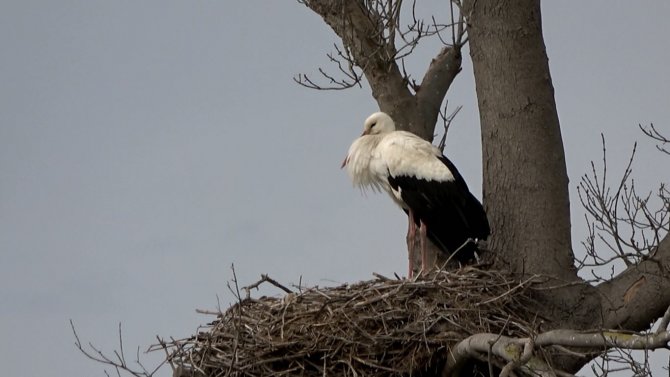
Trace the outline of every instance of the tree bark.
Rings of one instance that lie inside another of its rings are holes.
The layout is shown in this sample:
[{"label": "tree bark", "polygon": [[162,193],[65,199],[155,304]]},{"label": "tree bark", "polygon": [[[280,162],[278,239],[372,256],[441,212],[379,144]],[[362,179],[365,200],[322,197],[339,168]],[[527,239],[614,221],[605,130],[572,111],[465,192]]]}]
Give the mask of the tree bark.
[{"label": "tree bark", "polygon": [[[563,146],[546,51],[542,34],[539,0],[504,1],[490,0],[467,1],[465,8],[481,123],[483,163],[483,191],[484,203],[492,230],[489,246],[494,256],[497,269],[506,269],[524,275],[540,275],[546,278],[545,287],[552,288],[537,292],[534,307],[528,307],[544,320],[544,329],[570,328],[579,330],[596,327],[600,322],[599,312],[601,303],[593,287],[578,277],[571,246],[569,194],[568,180]],[[572,369],[578,367],[574,358],[556,360],[558,368]]]},{"label": "tree bark", "polygon": [[[577,276],[571,245],[568,180],[561,134],[542,31],[540,5],[539,0],[504,1],[474,0],[466,3],[465,7],[480,115],[482,137],[484,184],[484,202],[492,229],[492,235],[489,246],[496,256],[497,269],[506,266],[519,274],[537,274],[550,277],[545,285],[556,287],[539,294],[535,311],[547,320],[546,327],[579,329],[596,328],[622,328],[639,331],[649,328],[651,322],[660,317],[670,302],[670,239],[666,237],[651,258],[631,267],[609,282],[594,287]],[[555,359],[555,367],[574,372],[586,362],[573,357]]]},{"label": "tree bark", "polygon": [[647,329],[657,318],[661,317],[670,304],[670,237],[666,235],[650,258],[630,267],[613,279],[598,286],[599,296],[602,300],[603,314],[603,326],[607,328],[620,328],[638,331]]},{"label": "tree bark", "polygon": [[468,21],[470,44],[481,121],[484,181],[483,188],[484,200],[492,230],[490,247],[511,270],[523,273],[536,273],[548,275],[567,281],[578,280],[574,266],[571,246],[568,180],[559,122],[541,27],[540,3],[536,0],[508,1],[472,1]]}]

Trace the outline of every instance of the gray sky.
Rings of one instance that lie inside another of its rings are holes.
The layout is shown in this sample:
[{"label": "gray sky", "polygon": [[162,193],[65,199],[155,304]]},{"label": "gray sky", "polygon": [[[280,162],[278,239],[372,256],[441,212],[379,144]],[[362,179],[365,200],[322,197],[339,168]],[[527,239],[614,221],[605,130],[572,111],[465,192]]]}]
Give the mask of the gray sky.
[{"label": "gray sky", "polygon": [[[115,347],[117,322],[123,322],[127,350],[154,343],[154,335],[185,337],[212,318],[196,314],[194,308],[216,308],[218,296],[224,309],[232,299],[226,287],[234,262],[241,284],[253,283],[264,272],[283,282],[328,285],[370,278],[372,272],[406,274],[405,217],[385,195],[361,196],[338,167],[351,141],[359,134],[364,118],[377,109],[367,88],[338,92],[314,92],[292,82],[295,73],[316,73],[319,66],[328,67],[326,56],[336,38],[319,17],[294,1],[6,0],[0,4],[0,340],[2,376],[103,376],[102,367],[83,358],[74,348],[68,319],[73,318],[82,338],[110,351]],[[637,183],[650,190],[668,177],[667,158],[663,163],[636,127],[653,121],[661,130],[670,130],[670,50],[667,27],[670,3],[663,1],[645,2],[646,7],[629,2],[592,1],[575,7],[563,2],[546,2],[543,7],[545,34],[563,132],[572,191],[575,248],[584,235],[581,210],[574,189],[591,160],[600,159],[600,132],[606,133],[612,166],[622,165],[634,140],[642,141],[636,169]],[[464,106],[450,132],[446,150],[476,194],[480,197],[481,176],[478,114],[469,59],[448,96],[451,104]],[[418,78],[439,47],[428,44],[407,65]],[[146,358],[148,365],[162,356],[157,353]]]}]

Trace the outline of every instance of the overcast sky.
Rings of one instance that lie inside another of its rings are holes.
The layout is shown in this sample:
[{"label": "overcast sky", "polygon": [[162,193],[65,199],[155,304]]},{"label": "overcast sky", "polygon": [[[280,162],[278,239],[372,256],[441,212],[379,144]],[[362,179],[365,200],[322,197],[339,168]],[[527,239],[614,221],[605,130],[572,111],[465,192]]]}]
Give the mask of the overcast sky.
[{"label": "overcast sky", "polygon": [[[317,67],[331,68],[324,54],[333,51],[334,34],[320,18],[295,1],[71,0],[5,0],[0,5],[0,310],[0,362],[3,376],[103,376],[102,367],[83,358],[75,349],[68,319],[73,319],[82,338],[110,351],[115,347],[117,323],[122,322],[127,351],[154,343],[156,336],[186,337],[212,318],[194,313],[197,308],[227,307],[232,298],[226,287],[234,262],[241,284],[253,283],[264,272],[285,283],[329,285],[371,278],[371,272],[406,274],[405,217],[385,195],[362,196],[338,167],[351,141],[359,134],[365,117],[377,109],[367,87],[341,92],[315,92],[296,85],[291,78],[298,73],[318,74]],[[543,7],[544,31],[562,127],[572,191],[575,250],[586,233],[574,188],[592,160],[600,159],[600,132],[606,134],[612,166],[622,164],[636,139],[642,142],[635,169],[638,184],[649,190],[668,178],[670,170],[636,127],[651,122],[670,133],[670,43],[668,39],[669,2],[658,0],[639,4],[628,1],[546,2]],[[477,107],[470,61],[466,57],[463,70],[448,95],[451,104],[464,106],[451,130],[446,150],[477,196],[481,198],[481,170]],[[427,45],[407,65],[418,79],[439,46]],[[446,1],[434,1],[438,13],[446,11]],[[147,364],[155,363],[162,355],[147,355]],[[170,376],[168,368],[158,376]]]}]

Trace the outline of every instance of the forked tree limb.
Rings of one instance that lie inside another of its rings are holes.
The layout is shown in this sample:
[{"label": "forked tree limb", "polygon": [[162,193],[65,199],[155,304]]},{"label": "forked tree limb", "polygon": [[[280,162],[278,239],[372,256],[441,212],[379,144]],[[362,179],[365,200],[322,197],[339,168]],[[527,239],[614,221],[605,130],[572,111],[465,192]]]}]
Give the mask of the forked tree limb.
[{"label": "forked tree limb", "polygon": [[459,369],[467,360],[474,358],[483,359],[489,352],[506,363],[502,369],[501,376],[517,371],[523,374],[544,376],[555,375],[571,375],[565,372],[554,370],[535,352],[541,347],[569,347],[571,352],[585,352],[604,351],[614,347],[630,350],[650,350],[670,347],[670,332],[667,328],[653,333],[644,334],[609,330],[586,332],[567,330],[553,330],[545,332],[531,338],[512,338],[498,334],[484,333],[471,336],[460,342],[450,350],[444,376],[456,376]]},{"label": "forked tree limb", "polygon": [[[395,42],[397,22],[384,23],[382,15],[362,1],[314,0],[302,0],[301,2],[323,18],[341,40],[345,50],[349,53],[352,63],[361,69],[381,110],[390,114],[400,129],[408,130],[428,140],[432,140],[436,123],[441,105],[452,82],[461,69],[461,48],[465,41],[465,32],[461,16],[452,29],[453,45],[443,47],[429,65],[415,96],[410,89],[414,85],[398,65],[399,52],[396,47]],[[400,7],[390,7],[401,3],[388,0],[389,9],[393,9],[399,18]]]},{"label": "forked tree limb", "polygon": [[660,143],[656,147],[658,150],[666,154],[670,155],[670,149],[667,148],[670,146],[670,138],[661,133],[658,129],[657,130],[652,122],[648,127],[642,126],[640,123],[639,127],[645,135]]},{"label": "forked tree limb", "polygon": [[[443,100],[454,79],[461,70],[462,57],[461,54],[461,44],[444,47],[431,62],[422,80],[420,88],[416,93],[417,103],[420,111],[425,118],[432,119],[426,123],[434,125],[436,123]],[[433,132],[433,130],[426,130],[426,132]]]},{"label": "forked tree limb", "polygon": [[553,376],[551,369],[544,360],[528,352],[529,348],[532,352],[532,347],[526,347],[526,344],[531,344],[530,339],[520,339],[489,333],[479,333],[471,336],[460,342],[449,351],[447,365],[443,373],[443,377],[453,377],[458,376],[461,368],[469,359],[486,359],[485,356],[490,354],[500,359],[505,363],[502,369],[509,373],[515,368],[528,373],[532,371],[535,375],[542,376]]},{"label": "forked tree limb", "polygon": [[380,105],[385,104],[389,108],[381,110],[387,111],[398,103],[412,101],[412,96],[405,80],[394,59],[396,52],[394,43],[389,43],[384,37],[384,30],[380,15],[373,10],[366,7],[359,1],[320,0],[314,1],[305,0],[301,2],[321,16],[324,20],[341,39],[344,47],[350,53],[354,64],[362,69],[371,87],[373,95]]},{"label": "forked tree limb", "polygon": [[630,267],[611,280],[601,284],[597,287],[602,301],[603,315],[603,326],[610,328],[625,328],[630,330],[639,331],[649,328],[652,322],[661,317],[670,302],[670,238],[667,234],[649,258],[636,265]]}]

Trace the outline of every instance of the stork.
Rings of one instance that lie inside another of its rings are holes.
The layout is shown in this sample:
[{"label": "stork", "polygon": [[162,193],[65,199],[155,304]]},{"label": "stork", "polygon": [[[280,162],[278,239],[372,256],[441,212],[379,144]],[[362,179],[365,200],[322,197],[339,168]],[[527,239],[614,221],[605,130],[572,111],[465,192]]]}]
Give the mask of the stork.
[{"label": "stork", "polygon": [[439,249],[461,262],[471,259],[476,250],[476,240],[485,240],[490,233],[489,223],[482,205],[470,192],[466,183],[452,162],[436,147],[429,142],[409,132],[396,130],[394,121],[387,113],[377,112],[365,119],[363,134],[352,143],[341,167],[346,167],[353,184],[363,190],[384,191],[408,214],[409,272],[409,278],[413,276],[413,247],[418,226],[420,239],[422,271],[427,270],[426,237],[432,241]]}]

